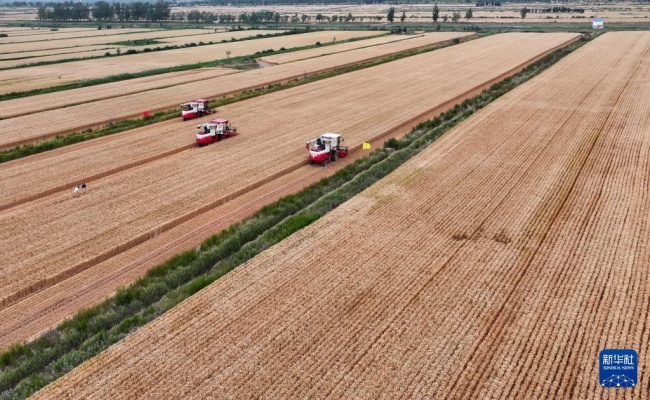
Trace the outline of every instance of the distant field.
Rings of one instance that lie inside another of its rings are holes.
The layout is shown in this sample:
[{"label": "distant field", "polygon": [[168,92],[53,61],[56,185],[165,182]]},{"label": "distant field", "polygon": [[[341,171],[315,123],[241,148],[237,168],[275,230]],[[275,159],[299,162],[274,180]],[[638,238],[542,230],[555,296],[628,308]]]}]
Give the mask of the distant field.
[{"label": "distant field", "polygon": [[[100,47],[94,50],[89,50],[81,52],[69,52],[53,55],[46,55],[32,58],[24,59],[4,60],[0,60],[0,68],[7,68],[37,63],[73,59],[78,59],[105,56],[106,52],[115,55],[115,47],[106,48],[105,46],[97,46]],[[73,49],[67,51],[75,51]]]},{"label": "distant field", "polygon": [[[69,38],[52,41],[38,41],[16,44],[8,44],[2,45],[2,38],[0,38],[0,54],[3,58],[38,57],[60,55],[60,59],[83,57],[83,55],[65,55],[61,54],[79,51],[91,51],[110,48],[109,52],[114,55],[119,47],[123,53],[132,48],[140,50],[146,47],[163,47],[167,45],[179,45],[193,42],[198,44],[201,40],[205,43],[212,41],[216,43],[226,40],[246,38],[260,34],[277,33],[281,31],[257,30],[251,30],[231,32],[214,32],[210,30],[193,29],[173,30],[144,31],[140,33],[108,36],[100,36],[76,38]],[[112,44],[146,39],[157,39],[161,44],[137,46],[129,46],[122,44]],[[32,58],[24,60],[18,60],[14,62],[15,65],[45,61],[38,58]],[[12,66],[4,62],[1,67]]]},{"label": "distant field", "polygon": [[[125,42],[143,40],[143,38],[128,35],[129,39],[118,36],[109,43],[95,46],[71,47],[62,48],[45,51],[10,53],[0,55],[0,68],[4,68],[48,61],[52,61],[91,57],[101,57],[108,53],[113,56],[117,55],[118,50],[123,53],[131,49],[141,51],[146,48],[152,49],[160,47],[188,44],[192,43],[197,44],[201,43],[206,44],[210,42],[219,43],[223,41],[253,37],[256,35],[277,34],[282,31],[256,30],[223,33],[225,32],[215,33],[207,30],[199,35],[193,35],[189,32],[182,36],[170,37],[164,37],[162,32],[152,36],[158,38],[157,43],[140,45],[111,44],[115,42]],[[1,60],[4,58],[18,58],[11,60]]]},{"label": "distant field", "polygon": [[[315,32],[237,42],[185,48],[166,51],[138,54],[120,57],[106,58],[2,71],[0,75],[0,93],[6,93],[40,88],[88,79],[98,78],[125,73],[132,73],[155,69],[227,58],[253,54],[258,51],[315,45],[316,42],[330,42],[335,38],[339,40],[383,34],[383,32],[345,31],[328,31],[326,32]],[[250,31],[243,31],[250,35]]]},{"label": "distant field", "polygon": [[[25,52],[20,52],[16,53],[12,52],[6,53],[0,53],[0,61],[4,62],[7,61],[14,61],[22,63],[20,64],[32,63],[42,61],[42,57],[62,55],[67,55],[67,58],[82,57],[86,56],[82,53],[87,53],[99,50],[110,51],[114,50],[116,46],[108,45],[96,45],[94,46],[84,46],[56,49],[40,50]],[[11,66],[6,64],[2,64],[1,67]],[[20,58],[22,60],[12,60]]]},{"label": "distant field", "polygon": [[[591,27],[591,18],[602,17],[609,23],[650,22],[650,4],[629,2],[617,3],[594,3],[570,2],[560,4],[556,3],[505,3],[498,7],[488,6],[476,8],[476,3],[439,3],[440,17],[438,22],[444,25],[443,18],[446,14],[449,24],[454,12],[460,12],[460,22],[473,24],[488,23],[520,24],[525,23],[561,23],[582,24],[589,28]],[[352,5],[345,4],[333,5],[310,4],[312,5],[282,5],[266,6],[265,8],[284,15],[304,14],[310,16],[313,25],[326,25],[330,22],[316,22],[315,18],[318,13],[329,18],[335,15],[344,18],[351,12],[355,18],[355,22],[372,23],[383,25],[388,24],[387,15],[389,7],[395,7],[395,22],[392,26],[397,27],[403,11],[406,13],[405,23],[433,23],[432,14],[433,4],[374,4]],[[229,13],[236,15],[246,12],[260,11],[263,7],[247,6],[201,6],[201,11],[216,13]],[[585,12],[529,12],[522,22],[520,11],[524,7],[537,10],[562,6],[572,8],[582,8]],[[467,20],[464,15],[469,8],[473,9],[473,18]],[[191,7],[178,7],[177,12],[189,12],[195,9]]]},{"label": "distant field", "polygon": [[36,27],[35,28],[29,27],[14,27],[0,26],[0,33],[8,33],[12,37],[20,37],[31,36],[36,38],[41,35],[50,35],[56,32],[66,32],[70,33],[75,32],[82,32],[97,31],[97,27],[87,28],[64,28]]},{"label": "distant field", "polygon": [[[650,32],[636,33],[609,33],[573,53],[547,71],[486,107],[369,189],[196,294],[161,317],[37,393],[34,398],[204,398],[216,393],[225,398],[509,398],[528,399],[647,398],[650,374],[640,373],[636,388],[602,388],[598,376],[598,351],[607,348],[632,348],[638,352],[641,373],[650,348],[645,320],[650,310],[650,291],[647,267],[650,263],[649,184],[650,172]],[[456,47],[478,45],[485,38]],[[420,62],[422,74],[430,63]]]},{"label": "distant field", "polygon": [[[650,23],[650,5],[645,2],[584,2],[572,1],[561,3],[544,2],[512,3],[503,2],[501,6],[485,6],[477,7],[477,3],[439,3],[440,15],[438,22],[444,25],[449,24],[454,12],[460,12],[460,22],[472,24],[480,23],[519,25],[523,23],[560,24],[584,25],[588,29],[591,25],[592,17],[603,17],[607,23]],[[249,13],[264,10],[277,12],[282,16],[291,17],[297,15],[300,20],[303,15],[310,17],[309,23],[316,27],[326,26],[330,23],[328,19],[334,16],[345,19],[350,12],[355,19],[353,23],[387,25],[387,15],[389,7],[395,7],[395,26],[397,26],[404,11],[406,23],[432,23],[432,13],[433,3],[425,4],[388,4],[384,3],[368,4],[325,4],[316,3],[296,5],[292,4],[251,6],[247,5],[225,5],[215,6],[203,5],[199,7],[181,6],[172,8],[172,12],[187,15],[191,10],[216,14],[227,13],[237,16],[244,12]],[[0,22],[4,21],[26,20],[36,24],[36,8],[1,8],[0,13]],[[571,12],[553,11],[552,7],[567,7],[575,10]],[[520,12],[523,7],[527,7],[530,11],[522,21]],[[469,20],[464,17],[469,7],[473,9],[473,17]],[[319,13],[325,18],[320,22],[315,19]],[[445,15],[448,22],[442,22]],[[574,9],[583,9],[581,13]]]},{"label": "distant field", "polygon": [[[419,35],[403,36],[391,35],[382,37],[347,43],[332,47],[332,46],[321,47],[298,52],[276,55],[268,57],[261,57],[261,60],[273,64],[280,64],[334,53],[338,53],[365,47],[381,45],[388,43],[399,42],[406,40],[414,40],[411,42],[406,42],[405,46],[410,46],[414,43],[430,44],[430,36]],[[455,37],[451,33],[448,37]]]},{"label": "distant field", "polygon": [[[118,37],[122,34],[137,33],[142,33],[150,31],[150,29],[136,28],[107,29],[101,30],[88,30],[80,31],[74,28],[62,28],[55,31],[50,31],[48,34],[35,36],[31,35],[21,35],[15,36],[11,34],[6,37],[0,38],[0,50],[4,52],[5,46],[14,49],[20,43],[26,43],[39,41],[52,42],[56,42],[64,40],[76,38],[99,37]],[[9,46],[11,44],[16,46]]]}]

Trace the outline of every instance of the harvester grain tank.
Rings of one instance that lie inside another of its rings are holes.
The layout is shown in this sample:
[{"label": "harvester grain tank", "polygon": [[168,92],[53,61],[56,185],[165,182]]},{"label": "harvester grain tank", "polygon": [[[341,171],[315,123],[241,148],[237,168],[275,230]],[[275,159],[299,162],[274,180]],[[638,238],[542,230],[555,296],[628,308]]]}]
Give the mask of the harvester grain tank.
[{"label": "harvester grain tank", "polygon": [[310,141],[306,142],[306,147],[309,151],[309,156],[310,164],[321,164],[325,166],[331,161],[335,161],[339,158],[347,157],[348,153],[348,147],[341,145],[343,139],[340,134],[332,133],[325,133],[319,137]]},{"label": "harvester grain tank", "polygon": [[230,125],[229,121],[226,119],[214,119],[207,123],[196,126],[199,130],[196,135],[196,141],[199,146],[219,141],[237,135],[237,128]]},{"label": "harvester grain tank", "polygon": [[183,121],[191,119],[200,117],[204,115],[213,113],[217,110],[210,109],[209,100],[205,99],[198,99],[193,101],[181,104],[181,114]]}]

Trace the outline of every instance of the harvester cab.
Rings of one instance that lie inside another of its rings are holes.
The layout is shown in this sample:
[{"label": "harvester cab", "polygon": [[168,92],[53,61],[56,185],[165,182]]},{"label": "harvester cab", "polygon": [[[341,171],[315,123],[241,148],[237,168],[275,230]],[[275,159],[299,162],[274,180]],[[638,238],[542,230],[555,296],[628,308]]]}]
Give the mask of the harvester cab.
[{"label": "harvester cab", "polygon": [[209,108],[209,100],[205,99],[198,99],[193,101],[181,104],[180,106],[181,108],[182,119],[185,120],[191,119],[203,116],[203,115],[212,113],[215,111]]},{"label": "harvester cab", "polygon": [[306,147],[309,151],[309,156],[310,164],[321,164],[325,166],[331,161],[335,161],[339,158],[347,157],[348,153],[348,147],[341,145],[343,139],[340,134],[332,133],[325,133],[319,137],[310,141],[306,142]]},{"label": "harvester cab", "polygon": [[227,119],[216,119],[204,124],[196,126],[199,130],[196,135],[196,140],[199,146],[215,142],[237,135],[237,128],[231,126]]}]

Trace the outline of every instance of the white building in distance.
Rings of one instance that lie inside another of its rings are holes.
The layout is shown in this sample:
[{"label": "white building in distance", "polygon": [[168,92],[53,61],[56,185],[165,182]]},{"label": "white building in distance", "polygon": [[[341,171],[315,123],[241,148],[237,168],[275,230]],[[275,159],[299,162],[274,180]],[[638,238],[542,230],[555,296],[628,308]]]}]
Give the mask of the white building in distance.
[{"label": "white building in distance", "polygon": [[594,18],[592,22],[592,28],[595,29],[603,29],[604,27],[604,19],[602,18]]}]

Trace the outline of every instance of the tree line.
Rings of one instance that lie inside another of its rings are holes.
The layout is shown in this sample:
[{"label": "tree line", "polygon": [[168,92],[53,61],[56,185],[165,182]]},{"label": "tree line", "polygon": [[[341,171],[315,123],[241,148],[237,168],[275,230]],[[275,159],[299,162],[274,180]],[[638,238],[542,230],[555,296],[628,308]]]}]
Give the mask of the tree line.
[{"label": "tree line", "polygon": [[[461,13],[457,11],[452,13],[451,18],[447,14],[440,16],[440,10],[436,2],[432,10],[432,15],[433,23],[437,23],[440,18],[443,22],[447,22],[449,18],[453,23],[457,23],[461,18]],[[387,14],[387,22],[393,23],[395,19],[395,7],[390,7]],[[473,10],[471,7],[466,10],[465,15],[465,19],[470,20],[473,16]],[[400,22],[404,22],[407,16],[404,9],[400,17]]]},{"label": "tree line", "polygon": [[96,2],[91,8],[84,4],[70,1],[62,3],[49,3],[38,7],[37,19],[41,20],[64,21],[93,20],[106,21],[162,21],[170,19],[170,8],[168,3],[162,0],[152,4],[147,2],[121,3],[116,3],[112,4],[105,1]]},{"label": "tree line", "polygon": [[570,12],[584,13],[586,9],[580,8],[571,8],[562,6],[560,7],[553,7],[538,9],[529,9],[529,12],[536,13],[572,13]]}]

